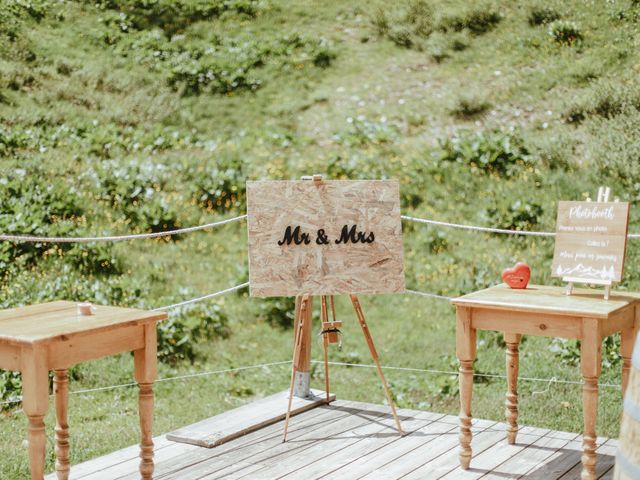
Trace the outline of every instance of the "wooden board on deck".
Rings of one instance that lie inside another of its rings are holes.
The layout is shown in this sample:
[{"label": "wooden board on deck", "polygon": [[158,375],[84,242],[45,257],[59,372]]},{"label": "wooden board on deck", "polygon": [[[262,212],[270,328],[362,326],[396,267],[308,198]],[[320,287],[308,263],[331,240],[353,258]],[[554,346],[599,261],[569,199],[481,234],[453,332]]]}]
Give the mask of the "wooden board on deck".
[{"label": "wooden board on deck", "polygon": [[251,296],[266,297],[277,296],[394,293],[404,291],[403,249],[400,210],[399,182],[390,180],[326,181],[261,181],[247,182],[247,198],[250,292]]},{"label": "wooden board on deck", "polygon": [[[281,420],[285,418],[287,409],[288,397],[288,390],[270,396],[251,404],[242,406],[213,417],[182,428],[167,434],[167,439],[176,442],[186,443],[208,448],[212,448]],[[326,403],[326,397],[325,392],[312,390],[313,398],[307,398],[293,397],[291,415],[296,415]],[[335,400],[335,395],[329,394],[330,401]]]}]

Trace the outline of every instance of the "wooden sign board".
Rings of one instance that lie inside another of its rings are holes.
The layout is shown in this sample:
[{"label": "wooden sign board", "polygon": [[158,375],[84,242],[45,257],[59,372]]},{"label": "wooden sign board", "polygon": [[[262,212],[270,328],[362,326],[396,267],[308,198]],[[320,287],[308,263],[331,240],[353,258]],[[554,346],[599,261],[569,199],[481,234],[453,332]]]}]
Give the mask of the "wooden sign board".
[{"label": "wooden sign board", "polygon": [[405,288],[399,190],[399,183],[393,180],[321,181],[300,180],[296,181],[247,181],[250,295],[259,297],[308,295],[365,294],[403,292]]},{"label": "wooden sign board", "polygon": [[629,206],[628,202],[581,202],[561,201],[558,206],[555,247],[552,269],[553,276],[569,278],[573,281],[583,281],[587,283],[609,284],[613,282],[620,282],[622,278],[628,228]]}]

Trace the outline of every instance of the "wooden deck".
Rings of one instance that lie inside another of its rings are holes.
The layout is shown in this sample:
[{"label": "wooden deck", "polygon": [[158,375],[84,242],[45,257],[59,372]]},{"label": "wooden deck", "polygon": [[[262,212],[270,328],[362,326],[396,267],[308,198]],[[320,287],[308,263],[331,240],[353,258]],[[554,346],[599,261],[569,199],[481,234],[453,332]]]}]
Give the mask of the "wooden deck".
[{"label": "wooden deck", "polygon": [[[167,440],[165,436],[155,438],[155,479],[175,480],[250,479],[315,479],[320,478],[343,479],[440,479],[455,480],[520,478],[547,480],[580,479],[581,435],[521,426],[516,445],[507,445],[505,439],[505,424],[484,420],[475,420],[471,469],[464,471],[458,467],[458,420],[455,416],[404,409],[399,409],[404,429],[410,434],[398,437],[388,407],[358,402],[336,401],[329,406],[322,405],[291,418],[288,443],[282,443],[283,420],[211,449]],[[71,479],[138,479],[138,446],[133,446],[71,467]],[[612,479],[616,440],[598,438],[598,474],[601,479]]]}]

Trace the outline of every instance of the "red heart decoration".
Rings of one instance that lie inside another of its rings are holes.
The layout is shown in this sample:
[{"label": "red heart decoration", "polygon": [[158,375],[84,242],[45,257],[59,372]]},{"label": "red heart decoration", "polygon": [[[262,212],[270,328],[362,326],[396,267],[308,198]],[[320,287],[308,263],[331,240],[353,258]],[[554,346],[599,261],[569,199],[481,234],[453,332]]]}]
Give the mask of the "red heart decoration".
[{"label": "red heart decoration", "polygon": [[511,288],[516,289],[525,289],[527,286],[530,279],[530,269],[527,264],[522,262],[518,262],[514,267],[505,269],[502,273],[502,278],[505,283]]}]

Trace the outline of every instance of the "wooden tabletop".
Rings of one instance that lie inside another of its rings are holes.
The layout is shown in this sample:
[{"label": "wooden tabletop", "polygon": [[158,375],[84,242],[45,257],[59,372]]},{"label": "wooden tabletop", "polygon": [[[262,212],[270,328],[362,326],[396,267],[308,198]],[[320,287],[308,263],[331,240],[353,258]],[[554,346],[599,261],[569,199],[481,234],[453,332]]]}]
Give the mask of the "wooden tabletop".
[{"label": "wooden tabletop", "polygon": [[128,308],[95,305],[95,315],[85,316],[77,314],[77,303],[66,301],[56,301],[48,303],[10,309],[0,311],[0,344],[22,344],[45,343],[62,336],[68,337],[85,332],[107,331],[120,326],[162,320],[167,317],[166,312],[158,311],[146,311]]},{"label": "wooden tabletop", "polygon": [[525,289],[513,289],[504,284],[501,284],[493,287],[468,294],[451,300],[452,304],[459,306],[492,308],[519,311],[554,313],[596,318],[606,318],[616,311],[636,302],[640,301],[640,294],[627,292],[612,292],[608,301],[603,299],[603,289],[594,289],[574,288],[572,295],[565,295],[566,287],[530,285]]}]

